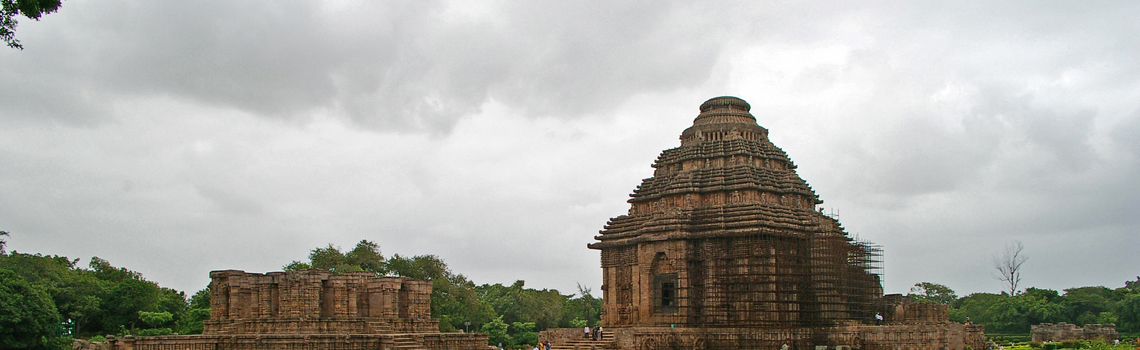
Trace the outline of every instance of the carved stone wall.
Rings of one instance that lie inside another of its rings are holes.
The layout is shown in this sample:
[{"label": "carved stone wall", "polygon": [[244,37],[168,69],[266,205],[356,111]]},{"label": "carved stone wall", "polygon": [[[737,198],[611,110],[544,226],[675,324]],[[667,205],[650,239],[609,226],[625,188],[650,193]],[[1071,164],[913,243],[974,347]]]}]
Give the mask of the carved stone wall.
[{"label": "carved stone wall", "polygon": [[873,320],[872,305],[881,292],[878,276],[871,272],[874,258],[867,245],[853,241],[834,218],[827,217],[814,208],[822,202],[807,183],[795,173],[796,167],[782,150],[768,141],[768,130],[758,125],[747,102],[734,97],[717,97],[704,102],[692,126],[681,133],[681,147],[663,151],[654,164],[655,172],[631,193],[629,213],[611,219],[589,247],[601,251],[603,274],[603,324],[610,326],[771,327],[829,326],[850,321],[868,323]]},{"label": "carved stone wall", "polygon": [[[949,322],[946,305],[915,303],[900,296],[884,297],[877,269],[881,252],[877,246],[851,238],[836,219],[823,214],[816,206],[822,202],[807,183],[798,176],[788,155],[769,141],[768,130],[758,125],[748,103],[735,97],[717,97],[704,102],[692,126],[681,133],[681,146],[663,151],[654,163],[655,172],[631,193],[629,213],[611,218],[589,248],[601,251],[603,305],[602,323],[613,338],[607,349],[634,350],[682,349],[792,349],[920,349],[982,349],[984,339],[983,328]],[[576,330],[546,331],[539,336],[551,339],[571,339]],[[875,313],[883,314],[885,325],[874,326]]]},{"label": "carved stone wall", "polygon": [[292,272],[249,273],[237,270],[211,271],[211,319],[205,323],[204,334],[373,334],[399,332],[434,332],[438,330],[438,320],[430,319],[430,304],[431,282],[414,280],[401,277],[376,277],[374,273],[366,272],[335,274],[322,270],[311,270]]},{"label": "carved stone wall", "polygon": [[1119,336],[1115,328],[1115,324],[1088,324],[1083,327],[1079,327],[1072,324],[1062,322],[1056,324],[1048,323],[1031,326],[1031,338],[1033,342],[1057,342],[1071,340],[1103,340],[1107,342],[1118,339]]},{"label": "carved stone wall", "polygon": [[107,343],[110,350],[298,350],[308,349],[317,350],[399,350],[415,349],[438,350],[487,350],[487,338],[485,334],[443,333],[413,333],[411,334],[286,334],[256,335],[252,334],[236,335],[205,335],[138,337],[129,336],[121,338],[109,337]]},{"label": "carved stone wall", "polygon": [[438,333],[438,320],[430,318],[431,282],[398,277],[376,277],[373,272],[335,274],[322,270],[311,270],[292,272],[249,273],[237,270],[211,271],[211,318],[206,321],[203,335],[108,338],[103,350],[283,350],[320,349],[343,350],[398,350],[417,349],[440,350],[486,350],[487,334]]},{"label": "carved stone wall", "polygon": [[[946,322],[934,324],[900,324],[879,326],[853,325],[826,327],[810,327],[776,328],[754,327],[747,328],[635,327],[606,328],[606,332],[613,334],[613,341],[602,348],[615,350],[662,350],[671,349],[706,350],[777,350],[786,345],[788,349],[817,349],[818,345],[829,349],[896,350],[947,350],[984,349],[984,334],[981,326]],[[550,329],[540,334],[540,340],[549,340],[557,344],[571,342],[581,337],[582,329]]]}]

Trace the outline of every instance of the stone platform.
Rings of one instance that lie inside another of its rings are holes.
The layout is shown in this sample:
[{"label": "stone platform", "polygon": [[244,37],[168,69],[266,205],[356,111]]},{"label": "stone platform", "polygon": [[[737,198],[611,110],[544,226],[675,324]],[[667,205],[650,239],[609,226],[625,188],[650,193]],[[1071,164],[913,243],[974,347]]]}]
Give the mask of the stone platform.
[{"label": "stone platform", "polygon": [[443,333],[409,333],[404,334],[298,334],[246,335],[197,335],[109,338],[107,343],[112,350],[249,350],[253,349],[312,350],[419,350],[487,349],[487,338],[485,334]]},{"label": "stone platform", "polygon": [[104,349],[109,350],[429,350],[486,350],[488,339],[486,334],[442,333],[438,331],[438,319],[430,318],[431,282],[398,277],[380,277],[368,272],[337,274],[322,270],[310,270],[291,272],[249,273],[237,270],[211,271],[211,313],[202,335],[109,338]]},{"label": "stone platform", "polygon": [[794,349],[816,349],[821,346],[827,349],[898,350],[959,350],[984,348],[984,336],[981,326],[971,326],[955,323],[921,324],[871,326],[862,325],[808,328],[694,328],[636,327],[606,328],[604,341],[582,341],[581,329],[554,329],[541,332],[538,341],[550,341],[559,349],[598,350],[642,350],[675,349],[708,350],[712,349],[763,350]]}]

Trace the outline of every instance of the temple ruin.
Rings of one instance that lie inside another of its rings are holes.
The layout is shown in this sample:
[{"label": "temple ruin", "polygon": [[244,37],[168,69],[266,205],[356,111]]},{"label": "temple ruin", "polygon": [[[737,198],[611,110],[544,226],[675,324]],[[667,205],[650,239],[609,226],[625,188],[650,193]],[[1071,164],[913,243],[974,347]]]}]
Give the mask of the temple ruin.
[{"label": "temple ruin", "polygon": [[1120,338],[1115,328],[1115,324],[1087,324],[1082,327],[1063,322],[1056,324],[1048,323],[1040,324],[1031,326],[1031,341],[1039,343],[1050,342],[1057,342],[1079,340],[1099,340],[1107,342]]},{"label": "temple ruin", "polygon": [[323,270],[308,270],[292,272],[249,273],[237,270],[224,270],[210,272],[211,312],[202,335],[109,338],[112,350],[218,350],[285,349],[407,350],[486,349],[487,339],[486,334],[439,333],[437,319],[430,318],[431,282],[398,277],[379,277],[369,271],[338,274]]},{"label": "temple ruin", "polygon": [[[883,298],[880,278],[881,251],[876,245],[851,238],[836,219],[823,214],[819,197],[796,172],[796,166],[785,152],[768,141],[768,130],[758,125],[748,103],[736,97],[716,97],[703,103],[693,125],[680,134],[681,147],[664,150],[653,165],[655,172],[631,193],[629,213],[611,219],[588,248],[600,250],[603,273],[603,326],[614,335],[603,347],[619,349],[782,349],[813,349],[817,346],[868,349],[976,349],[982,346],[981,328],[948,322],[944,305],[912,303],[901,297]],[[875,326],[876,314],[883,315],[885,325]]]}]

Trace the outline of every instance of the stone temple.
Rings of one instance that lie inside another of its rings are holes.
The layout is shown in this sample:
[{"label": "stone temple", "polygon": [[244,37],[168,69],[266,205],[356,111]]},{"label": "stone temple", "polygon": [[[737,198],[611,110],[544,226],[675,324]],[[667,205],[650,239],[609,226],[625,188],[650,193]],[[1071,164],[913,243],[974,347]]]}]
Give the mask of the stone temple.
[{"label": "stone temple", "polygon": [[438,332],[438,320],[430,317],[431,282],[398,277],[379,277],[369,272],[336,274],[323,270],[308,270],[292,272],[249,273],[237,270],[211,271],[211,312],[202,335],[196,335],[112,338],[108,340],[110,350],[241,350],[266,349],[423,350],[486,350],[487,334],[442,333]]},{"label": "stone temple", "polygon": [[[664,150],[653,165],[655,172],[631,193],[629,213],[612,218],[588,248],[600,250],[603,273],[603,325],[608,337],[589,346],[616,349],[815,349],[819,347],[873,349],[945,349],[982,348],[982,328],[949,322],[944,305],[912,303],[898,296],[883,297],[878,270],[882,254],[877,246],[851,238],[837,220],[816,209],[823,202],[800,176],[787,154],[768,140],[768,130],[758,124],[748,103],[736,97],[715,97],[701,104],[693,125],[680,134],[681,147]],[[544,333],[545,338],[573,341],[573,331]],[[884,325],[875,325],[876,314],[884,316]]]}]

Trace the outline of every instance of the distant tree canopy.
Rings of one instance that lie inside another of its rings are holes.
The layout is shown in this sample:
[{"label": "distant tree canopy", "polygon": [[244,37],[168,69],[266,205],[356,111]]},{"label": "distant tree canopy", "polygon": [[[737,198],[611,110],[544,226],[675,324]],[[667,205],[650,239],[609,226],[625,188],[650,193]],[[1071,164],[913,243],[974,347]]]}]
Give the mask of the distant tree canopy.
[{"label": "distant tree canopy", "polygon": [[387,274],[386,263],[377,244],[366,240],[361,240],[354,248],[346,253],[331,244],[326,247],[313,249],[309,255],[309,262],[294,261],[283,267],[287,271],[294,271],[308,269],[322,269],[337,273],[365,271],[381,274]]},{"label": "distant tree canopy", "polygon": [[1032,324],[1065,322],[1079,325],[1116,323],[1118,332],[1140,332],[1140,276],[1136,281],[1125,282],[1125,287],[1110,289],[1103,286],[1070,288],[1060,292],[1048,289],[1028,288],[1016,295],[987,293],[976,293],[963,297],[955,297],[953,290],[943,285],[927,282],[917,283],[908,296],[914,300],[941,303],[948,300],[951,321],[964,322],[968,319],[973,323],[985,325],[987,333],[1002,334],[1019,334],[1028,333]]},{"label": "distant tree canopy", "polygon": [[910,289],[911,294],[907,294],[913,300],[925,302],[930,302],[947,305],[954,301],[958,298],[954,291],[945,285],[927,282],[920,282]]},{"label": "distant tree canopy", "polygon": [[[144,279],[140,273],[113,265],[105,259],[93,257],[86,268],[76,266],[78,259],[13,252],[0,254],[0,301],[0,341],[0,348],[43,349],[70,348],[70,343],[53,343],[59,322],[70,319],[74,324],[76,336],[119,334],[152,335],[173,333],[192,334],[201,333],[202,321],[209,318],[208,293],[200,292],[194,296],[206,295],[205,308],[200,304],[188,304],[185,294]],[[20,296],[14,299],[10,293]]]},{"label": "distant tree canopy", "polygon": [[18,24],[17,15],[22,15],[30,19],[37,20],[45,14],[56,12],[61,5],[61,0],[0,0],[0,40],[3,40],[10,48],[23,49],[21,43],[15,37],[15,31]]},{"label": "distant tree canopy", "polygon": [[49,295],[42,286],[30,283],[22,277],[11,270],[0,268],[0,348],[7,349],[36,349],[43,348],[47,345],[43,341],[45,335],[50,335],[55,329],[56,325],[59,321],[59,314]]},{"label": "distant tree canopy", "polygon": [[565,327],[585,323],[598,324],[602,301],[590,295],[590,289],[579,286],[579,295],[564,295],[553,289],[537,289],[524,288],[525,282],[520,280],[509,286],[498,284],[476,285],[463,275],[452,272],[443,260],[434,255],[404,256],[396,254],[384,259],[377,244],[363,239],[352,250],[345,252],[333,245],[312,249],[307,262],[294,261],[284,267],[288,271],[318,268],[337,273],[360,271],[375,272],[379,275],[391,275],[432,281],[431,316],[440,319],[440,331],[451,332],[463,330],[481,331],[490,334],[490,344],[515,348],[537,342],[537,332],[548,328]]}]

